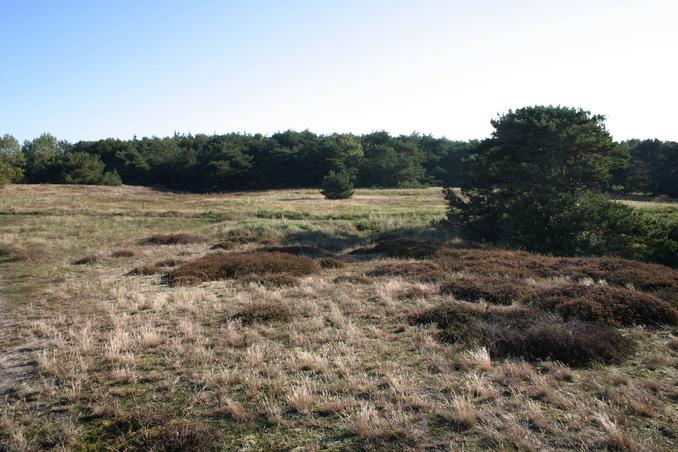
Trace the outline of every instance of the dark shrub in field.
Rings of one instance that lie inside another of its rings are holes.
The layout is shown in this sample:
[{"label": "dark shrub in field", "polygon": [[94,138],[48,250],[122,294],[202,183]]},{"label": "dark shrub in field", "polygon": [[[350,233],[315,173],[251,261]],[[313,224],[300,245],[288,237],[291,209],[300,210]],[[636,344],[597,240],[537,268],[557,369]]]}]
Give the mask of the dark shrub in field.
[{"label": "dark shrub in field", "polygon": [[89,255],[91,256],[86,256],[82,258],[76,260],[71,263],[74,265],[88,265],[96,263],[99,259],[99,257],[95,255]]},{"label": "dark shrub in field", "polygon": [[509,305],[516,301],[520,301],[534,293],[534,289],[518,280],[500,277],[479,277],[461,277],[453,280],[449,280],[442,284],[440,290],[442,294],[450,294],[459,299],[472,302],[482,299],[489,303],[498,304]]},{"label": "dark shrub in field", "polygon": [[160,274],[167,272],[167,268],[165,267],[155,265],[153,266],[144,266],[138,267],[133,269],[126,274],[129,276],[146,276]]},{"label": "dark shrub in field", "polygon": [[632,351],[632,342],[614,329],[604,324],[577,321],[563,322],[552,318],[541,312],[519,307],[500,308],[496,307],[483,308],[461,303],[446,303],[415,315],[411,320],[415,323],[435,323],[442,329],[441,340],[449,342],[461,342],[469,345],[486,346],[493,357],[499,358],[516,357],[528,360],[555,360],[574,366],[581,366],[595,361],[610,362],[618,362]]},{"label": "dark shrub in field", "polygon": [[141,245],[172,245],[185,244],[202,243],[206,240],[202,237],[194,235],[182,233],[172,233],[168,234],[156,234],[143,239],[138,242]]},{"label": "dark shrub in field", "polygon": [[416,279],[423,281],[438,281],[445,278],[446,274],[440,265],[433,262],[424,262],[420,263],[399,263],[382,265],[367,273],[367,276],[373,277],[390,276],[400,276],[400,277]]},{"label": "dark shrub in field", "polygon": [[168,259],[162,260],[155,263],[154,265],[158,267],[174,267],[182,263],[184,261],[172,258]]},{"label": "dark shrub in field", "polygon": [[296,255],[307,256],[317,258],[325,258],[334,256],[334,253],[322,248],[310,245],[289,245],[287,246],[269,246],[257,249],[257,251],[286,253]]},{"label": "dark shrub in field", "polygon": [[239,320],[244,324],[260,323],[279,322],[287,322],[293,319],[293,313],[288,305],[278,302],[270,302],[258,303],[254,303],[245,307],[238,313],[233,316],[232,319]]},{"label": "dark shrub in field", "polygon": [[367,254],[382,254],[390,257],[401,258],[423,259],[434,255],[440,245],[436,242],[406,238],[396,238],[392,239],[379,240],[372,246],[358,248],[349,253],[354,255]]},{"label": "dark shrub in field", "polygon": [[216,253],[183,264],[179,267],[167,274],[165,279],[172,285],[197,283],[203,281],[211,281],[223,279],[239,279],[253,275],[261,276],[265,275],[286,274],[290,276],[303,276],[320,271],[320,265],[310,258],[303,256],[296,256],[285,253],[253,251],[255,252],[248,252]]},{"label": "dark shrub in field", "polygon": [[111,257],[116,258],[134,257],[135,255],[134,251],[128,250],[116,250],[111,253]]},{"label": "dark shrub in field", "polygon": [[531,298],[528,302],[543,309],[555,311],[562,315],[566,319],[573,318],[590,321],[601,321],[613,326],[625,326],[637,324],[652,326],[664,324],[674,325],[678,323],[678,310],[669,303],[654,296],[631,289],[598,285],[587,286],[578,284],[574,284],[563,287],[555,287],[542,291]]},{"label": "dark shrub in field", "polygon": [[623,286],[630,284],[641,290],[656,290],[666,288],[678,289],[678,270],[660,265],[610,257],[594,258],[558,258],[517,251],[510,251],[501,249],[459,248],[444,247],[436,253],[435,259],[446,271],[471,273],[485,275],[503,275],[518,278],[541,277],[568,276],[574,279],[589,278],[605,280],[614,285]]}]

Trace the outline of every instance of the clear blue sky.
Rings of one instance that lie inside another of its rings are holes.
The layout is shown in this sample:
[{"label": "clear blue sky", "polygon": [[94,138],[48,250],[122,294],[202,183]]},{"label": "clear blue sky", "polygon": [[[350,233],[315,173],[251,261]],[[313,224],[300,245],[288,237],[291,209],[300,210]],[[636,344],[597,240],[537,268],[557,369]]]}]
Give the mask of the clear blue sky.
[{"label": "clear blue sky", "polygon": [[421,132],[461,139],[485,137],[490,131],[489,120],[507,109],[539,103],[579,106],[608,116],[608,126],[616,139],[653,137],[678,140],[678,0],[460,1],[415,0],[253,1],[54,1],[0,0],[0,133],[10,133],[23,140],[47,131],[67,140],[159,135],[181,132],[206,133],[236,131],[271,133],[288,128],[322,133],[339,131],[360,133],[383,129],[393,133]]}]

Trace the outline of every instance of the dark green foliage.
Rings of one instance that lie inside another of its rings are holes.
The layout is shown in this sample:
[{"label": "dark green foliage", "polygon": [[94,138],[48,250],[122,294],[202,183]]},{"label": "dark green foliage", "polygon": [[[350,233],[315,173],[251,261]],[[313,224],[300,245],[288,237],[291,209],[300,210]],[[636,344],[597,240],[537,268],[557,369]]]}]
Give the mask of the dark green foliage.
[{"label": "dark green foliage", "polygon": [[572,366],[583,366],[596,361],[609,362],[619,362],[633,350],[632,342],[623,336],[613,328],[603,324],[576,321],[564,322],[552,318],[538,311],[518,307],[504,308],[478,308],[471,305],[459,303],[447,303],[418,313],[412,319],[413,323],[422,324],[435,323],[441,330],[441,340],[448,342],[460,342],[466,345],[485,346],[493,358],[521,358],[532,361],[541,360],[556,360]]},{"label": "dark green foliage", "polygon": [[20,182],[24,176],[25,157],[17,140],[11,135],[6,134],[0,138],[0,185],[5,184]]},{"label": "dark green foliage", "polygon": [[664,142],[656,140],[633,140],[621,143],[630,152],[630,159],[624,167],[614,172],[613,184],[620,187],[626,193],[644,193],[656,195],[665,195],[678,198],[678,142]]},{"label": "dark green foliage", "polygon": [[612,255],[678,265],[678,243],[673,236],[678,227],[671,220],[659,219],[649,214],[609,201],[599,191],[608,186],[613,169],[622,167],[627,156],[626,150],[614,143],[604,126],[604,117],[571,108],[538,106],[511,111],[491,123],[495,129],[491,138],[483,141],[469,158],[470,187],[459,191],[447,189],[445,194],[448,205],[448,223],[458,228],[466,237],[533,251],[553,253],[561,255]]},{"label": "dark green foliage", "polygon": [[339,172],[330,171],[323,179],[321,193],[328,199],[347,199],[353,196],[354,188],[352,178],[349,173],[345,171]]}]

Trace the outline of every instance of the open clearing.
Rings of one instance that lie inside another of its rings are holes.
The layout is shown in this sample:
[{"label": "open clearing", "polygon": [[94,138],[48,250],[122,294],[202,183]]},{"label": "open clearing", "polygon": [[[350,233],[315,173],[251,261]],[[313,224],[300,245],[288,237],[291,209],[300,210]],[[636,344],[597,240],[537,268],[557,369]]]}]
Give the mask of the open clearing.
[{"label": "open clearing", "polygon": [[327,201],[316,190],[292,190],[214,195],[179,194],[136,187],[17,185],[0,190],[0,388],[0,450],[69,449],[100,450],[228,450],[483,449],[583,449],[676,450],[678,443],[678,271],[664,267],[616,259],[560,259],[499,250],[469,249],[430,226],[445,215],[440,189],[358,190],[351,200]]}]

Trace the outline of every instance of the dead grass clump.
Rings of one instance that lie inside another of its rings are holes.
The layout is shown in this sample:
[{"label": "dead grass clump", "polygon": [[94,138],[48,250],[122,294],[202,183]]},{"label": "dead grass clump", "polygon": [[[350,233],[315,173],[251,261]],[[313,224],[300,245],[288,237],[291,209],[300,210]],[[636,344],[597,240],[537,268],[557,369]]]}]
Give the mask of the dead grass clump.
[{"label": "dead grass clump", "polygon": [[422,281],[427,281],[431,282],[443,279],[446,275],[442,268],[437,264],[433,262],[425,262],[421,263],[399,263],[382,265],[365,274],[370,277],[393,276],[399,276],[408,279],[416,279]]},{"label": "dead grass clump", "polygon": [[184,244],[203,243],[205,239],[199,236],[183,233],[169,233],[167,234],[155,234],[143,239],[138,242],[141,245],[177,245]]},{"label": "dead grass clump", "polygon": [[137,254],[130,250],[126,250],[122,249],[124,250],[116,250],[111,253],[111,257],[114,258],[122,258],[133,257]]},{"label": "dead grass clump", "polygon": [[348,283],[349,284],[370,284],[371,280],[365,276],[359,275],[341,275],[334,278],[333,283],[336,284]]},{"label": "dead grass clump", "polygon": [[96,255],[90,255],[73,261],[71,265],[90,265],[96,263],[99,259],[100,258]]},{"label": "dead grass clump", "polygon": [[172,285],[182,285],[206,281],[211,281],[225,279],[243,279],[253,275],[260,276],[280,275],[285,274],[292,277],[308,275],[320,271],[320,264],[307,257],[275,252],[240,252],[211,254],[195,260],[187,262],[166,275],[167,282]]},{"label": "dead grass clump", "polygon": [[546,289],[533,297],[531,303],[536,305],[543,309],[552,310],[562,315],[566,319],[574,318],[589,321],[601,321],[613,326],[623,326],[636,325],[655,326],[665,324],[674,325],[678,323],[678,310],[669,303],[649,294],[626,288],[613,287],[602,285],[591,285],[571,284],[566,286]]},{"label": "dead grass clump", "polygon": [[478,420],[478,415],[472,401],[467,397],[457,396],[455,395],[448,405],[443,409],[438,410],[438,415],[445,420],[460,430],[468,430],[475,426]]},{"label": "dead grass clump", "polygon": [[258,251],[284,253],[301,256],[305,256],[317,258],[322,258],[333,257],[334,253],[320,247],[309,245],[288,245],[286,246],[268,246],[258,249]]},{"label": "dead grass clump", "polygon": [[514,279],[498,277],[462,277],[455,279],[449,280],[442,285],[440,289],[441,293],[454,295],[456,298],[471,302],[483,300],[489,303],[506,305],[510,305],[514,302],[523,300],[533,293],[533,288]]},{"label": "dead grass clump", "polygon": [[229,250],[237,246],[238,244],[239,243],[230,240],[227,240],[219,242],[218,243],[210,247],[211,250]]},{"label": "dead grass clump", "polygon": [[285,273],[280,274],[251,275],[240,278],[239,281],[246,283],[255,283],[272,287],[284,287],[295,286],[299,284],[299,278]]},{"label": "dead grass clump", "polygon": [[436,323],[441,330],[440,339],[449,342],[461,342],[465,344],[486,347],[493,358],[522,358],[529,361],[546,360],[554,360],[573,366],[583,366],[595,361],[610,362],[619,362],[632,351],[632,341],[624,337],[613,328],[603,324],[576,321],[562,322],[551,318],[540,312],[521,307],[499,308],[488,306],[476,306],[463,303],[447,303],[422,311],[413,317],[413,323],[425,324]]},{"label": "dead grass clump", "polygon": [[152,266],[143,266],[135,268],[129,271],[126,275],[131,276],[147,276],[165,273],[167,270],[167,268],[154,265]]},{"label": "dead grass clump", "polygon": [[254,303],[249,304],[231,318],[231,320],[239,320],[242,324],[247,325],[256,323],[288,322],[293,319],[294,314],[289,305],[281,302],[267,301],[268,302]]},{"label": "dead grass clump", "polygon": [[331,268],[333,269],[340,268],[344,267],[345,263],[342,261],[338,259],[332,257],[328,257],[326,258],[322,258],[318,260],[319,264],[320,264],[321,268]]},{"label": "dead grass clump", "polygon": [[150,438],[149,450],[168,451],[179,451],[183,450],[202,451],[214,450],[219,442],[219,437],[218,430],[206,422],[201,422],[175,419],[165,423],[159,424],[158,428],[153,430],[153,434]]}]

